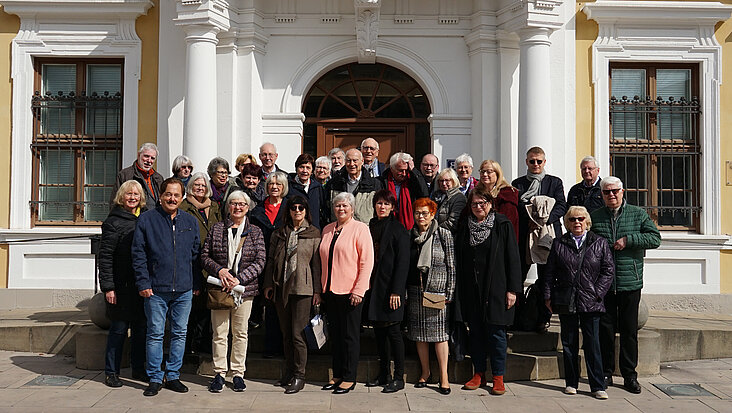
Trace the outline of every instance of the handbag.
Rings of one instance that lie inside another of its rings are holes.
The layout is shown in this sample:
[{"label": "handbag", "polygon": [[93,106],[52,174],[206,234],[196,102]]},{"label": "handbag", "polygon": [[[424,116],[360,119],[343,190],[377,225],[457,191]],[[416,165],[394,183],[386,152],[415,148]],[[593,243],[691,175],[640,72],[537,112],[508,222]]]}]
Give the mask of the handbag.
[{"label": "handbag", "polygon": [[[211,310],[230,310],[236,307],[233,295],[223,290],[220,286],[210,285],[207,291],[207,308]],[[241,239],[236,251],[233,262],[236,263],[237,257],[241,250],[246,237],[246,235],[241,238]],[[236,278],[236,272],[230,268],[229,273]]]},{"label": "handbag", "polygon": [[422,290],[423,281],[422,280],[422,273],[420,273],[420,287],[422,298],[422,305],[423,307],[441,310],[446,307],[446,295],[442,293],[429,292]]},{"label": "handbag", "polygon": [[319,313],[316,306],[315,315],[306,326],[304,330],[308,348],[312,350],[319,350],[324,346],[328,339],[328,332],[326,323],[323,317]]}]

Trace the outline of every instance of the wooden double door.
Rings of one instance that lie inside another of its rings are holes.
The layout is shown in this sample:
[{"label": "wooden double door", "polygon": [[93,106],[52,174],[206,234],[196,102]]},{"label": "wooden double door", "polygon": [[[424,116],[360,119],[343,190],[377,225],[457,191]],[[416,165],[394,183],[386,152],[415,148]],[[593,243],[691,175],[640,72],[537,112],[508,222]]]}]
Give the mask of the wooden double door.
[{"label": "wooden double door", "polygon": [[374,138],[379,144],[379,161],[387,163],[392,154],[400,151],[414,154],[415,144],[415,129],[413,123],[394,123],[372,124],[365,125],[354,123],[323,121],[318,123],[318,144],[317,151],[319,156],[326,155],[331,148],[338,147],[345,151],[352,148],[359,148],[362,141],[367,138]]}]

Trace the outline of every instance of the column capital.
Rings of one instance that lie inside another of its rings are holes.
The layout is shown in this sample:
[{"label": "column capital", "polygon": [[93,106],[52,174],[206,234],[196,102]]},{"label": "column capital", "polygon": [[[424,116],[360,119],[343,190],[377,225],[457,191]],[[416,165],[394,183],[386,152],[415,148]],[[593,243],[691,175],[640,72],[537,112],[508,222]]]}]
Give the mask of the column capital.
[{"label": "column capital", "polygon": [[549,37],[553,30],[549,28],[543,27],[530,27],[526,28],[518,29],[517,33],[519,36],[519,46],[530,45],[540,45],[551,46],[551,41]]},{"label": "column capital", "polygon": [[217,28],[216,32],[229,30],[231,24],[230,17],[231,12],[227,3],[221,0],[177,0],[176,8],[177,16],[174,20],[176,25],[183,26],[184,30],[188,33],[186,26],[192,25],[201,26],[212,26]]},{"label": "column capital", "polygon": [[183,26],[183,28],[186,34],[185,38],[187,43],[196,42],[206,42],[213,43],[214,45],[218,44],[217,34],[220,32],[220,28],[214,25],[206,24],[190,24]]},{"label": "column capital", "polygon": [[517,0],[496,12],[496,17],[499,28],[507,31],[514,32],[524,28],[545,28],[553,30],[560,29],[563,23],[559,8],[564,0]]}]

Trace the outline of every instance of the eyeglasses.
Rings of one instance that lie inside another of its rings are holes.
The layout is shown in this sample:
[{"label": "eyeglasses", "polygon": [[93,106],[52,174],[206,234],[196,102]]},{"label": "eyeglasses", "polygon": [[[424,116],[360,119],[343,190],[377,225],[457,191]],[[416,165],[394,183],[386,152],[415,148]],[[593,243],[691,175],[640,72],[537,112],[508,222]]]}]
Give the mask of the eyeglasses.
[{"label": "eyeglasses", "polygon": [[596,167],[584,167],[580,168],[581,171],[585,171],[587,170],[591,171],[597,169]]},{"label": "eyeglasses", "polygon": [[488,169],[490,170],[480,170],[480,174],[483,174],[488,175],[496,172],[494,171],[496,170],[492,170]]},{"label": "eyeglasses", "polygon": [[426,168],[433,169],[438,167],[438,165],[436,164],[423,163],[420,165],[424,168]]},{"label": "eyeglasses", "polygon": [[479,208],[484,209],[488,203],[484,201],[481,201],[477,202],[472,202],[471,205],[472,208]]},{"label": "eyeglasses", "polygon": [[361,151],[367,151],[365,150],[374,151],[378,149],[377,147],[369,146],[362,146],[361,149]]},{"label": "eyeglasses", "polygon": [[585,217],[584,216],[581,216],[577,217],[570,217],[567,219],[571,222],[583,222],[585,221]]},{"label": "eyeglasses", "polygon": [[188,169],[192,170],[193,168],[193,166],[189,165],[184,165],[179,168],[181,169]]},{"label": "eyeglasses", "polygon": [[414,216],[419,217],[425,217],[430,215],[430,212],[428,211],[415,211],[414,214]]},{"label": "eyeglasses", "polygon": [[237,208],[242,208],[250,206],[245,202],[231,202],[228,204],[232,207]]},{"label": "eyeglasses", "polygon": [[545,160],[539,159],[532,159],[528,160],[528,162],[533,165],[541,165],[544,161]]},{"label": "eyeglasses", "polygon": [[290,206],[290,211],[297,212],[295,211],[300,212],[305,211],[306,207],[303,205],[299,204],[295,204],[295,205]]},{"label": "eyeglasses", "polygon": [[623,189],[619,188],[613,188],[615,189],[602,190],[603,195],[609,195],[612,193],[613,195],[617,195]]},{"label": "eyeglasses", "polygon": [[215,174],[221,176],[226,176],[230,174],[230,172],[228,171],[222,170],[218,170],[220,171],[216,171]]}]

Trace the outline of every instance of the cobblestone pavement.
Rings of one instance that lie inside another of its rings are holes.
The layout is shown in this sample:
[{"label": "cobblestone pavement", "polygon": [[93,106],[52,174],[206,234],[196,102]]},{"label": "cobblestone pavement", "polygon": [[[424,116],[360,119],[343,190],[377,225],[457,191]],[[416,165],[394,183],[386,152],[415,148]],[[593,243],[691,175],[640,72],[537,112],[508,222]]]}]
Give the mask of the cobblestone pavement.
[{"label": "cobblestone pavement", "polygon": [[[359,383],[354,391],[345,395],[335,395],[322,391],[318,383],[309,383],[301,393],[286,396],[269,381],[247,381],[248,389],[242,393],[231,392],[229,381],[223,394],[211,394],[205,389],[210,377],[183,374],[182,380],[191,390],[185,394],[177,394],[163,388],[157,397],[143,397],[144,383],[129,379],[129,368],[122,371],[124,388],[112,389],[103,385],[103,372],[76,369],[74,359],[68,356],[0,351],[0,412],[106,412],[171,411],[178,413],[193,412],[213,412],[229,410],[262,411],[345,411],[398,412],[402,411],[503,412],[572,412],[597,413],[666,412],[670,410],[685,412],[732,412],[732,359],[726,359],[663,363],[660,376],[640,378],[644,391],[638,395],[631,394],[618,387],[608,389],[609,401],[594,400],[585,381],[581,382],[579,394],[573,396],[563,395],[564,382],[560,380],[507,383],[507,393],[502,396],[491,396],[486,389],[471,391],[461,390],[459,385],[452,384],[453,393],[447,396],[440,395],[434,388],[414,389],[410,383],[404,391],[394,394],[381,394],[379,389],[369,389]],[[670,397],[653,384],[661,386],[672,384],[697,384],[696,389],[680,386],[670,386],[684,395]]]}]

